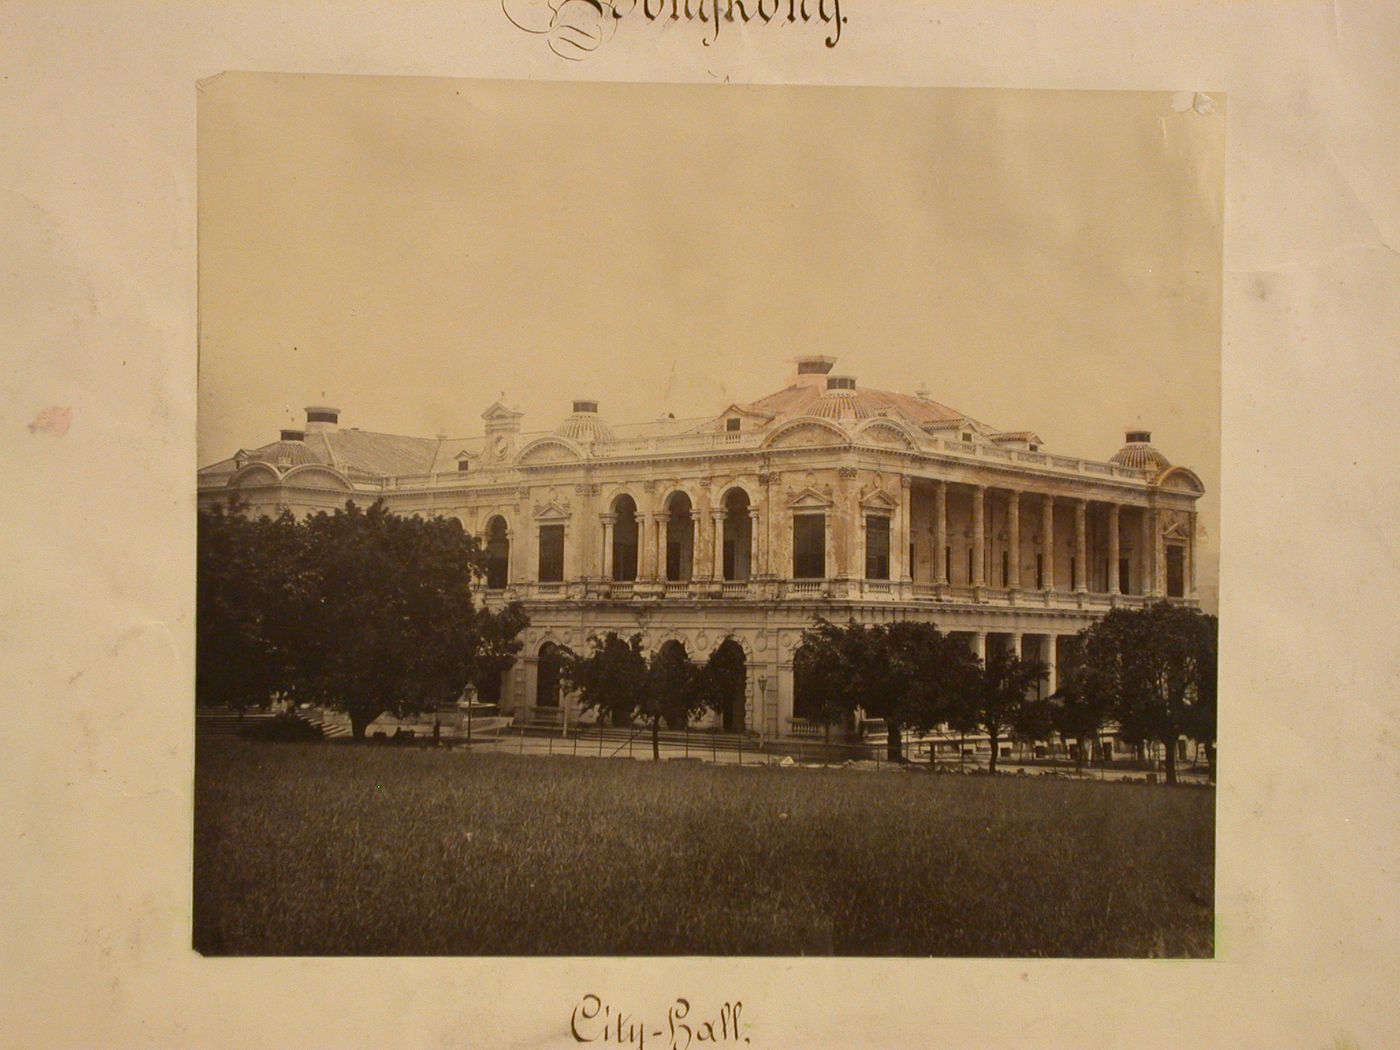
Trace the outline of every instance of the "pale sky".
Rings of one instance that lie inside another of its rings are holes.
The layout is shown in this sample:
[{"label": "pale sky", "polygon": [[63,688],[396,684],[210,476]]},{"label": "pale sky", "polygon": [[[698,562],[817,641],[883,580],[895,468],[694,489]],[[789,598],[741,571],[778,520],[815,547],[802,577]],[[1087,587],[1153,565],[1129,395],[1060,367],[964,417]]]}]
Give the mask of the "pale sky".
[{"label": "pale sky", "polygon": [[926,383],[933,398],[1003,430],[1036,430],[1051,451],[1107,460],[1129,427],[1151,429],[1156,448],[1202,476],[1202,602],[1214,608],[1219,514],[1221,227],[1224,157],[1224,101],[1150,93],[553,83],[226,73],[199,88],[200,464],[270,441],[314,402],[342,408],[341,425],[424,436],[480,434],[482,410],[499,397],[526,412],[525,430],[552,428],[585,395],[609,422],[710,414],[785,386],[794,354],[829,353],[863,385],[909,392]]}]

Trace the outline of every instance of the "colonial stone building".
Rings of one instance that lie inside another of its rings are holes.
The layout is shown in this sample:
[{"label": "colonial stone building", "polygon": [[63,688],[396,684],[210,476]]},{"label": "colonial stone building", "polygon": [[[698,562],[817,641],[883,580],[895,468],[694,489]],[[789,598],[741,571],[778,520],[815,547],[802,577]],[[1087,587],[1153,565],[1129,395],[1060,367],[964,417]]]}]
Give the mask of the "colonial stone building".
[{"label": "colonial stone building", "polygon": [[580,400],[553,431],[523,432],[520,414],[496,403],[483,412],[484,436],[460,439],[403,437],[341,427],[336,408],[310,406],[304,427],[199,471],[201,506],[237,495],[256,512],[308,512],[383,498],[396,513],[453,516],[482,538],[489,556],[486,601],[522,600],[531,616],[523,657],[500,685],[501,708],[524,719],[577,717],[557,677],[559,648],[582,649],[594,633],[642,634],[649,650],[674,642],[699,661],[728,639],[743,649],[748,687],[721,719],[725,727],[776,737],[814,734],[793,684],[792,657],[802,631],[819,615],[837,621],[932,620],[983,654],[999,645],[1046,660],[1054,670],[1061,642],[1115,606],[1138,606],[1157,599],[1196,604],[1196,503],[1204,488],[1192,470],[1170,464],[1142,431],[1128,432],[1125,446],[1104,461],[1054,453],[1032,432],[997,430],[918,393],[911,395],[863,388],[852,377],[834,374],[832,357],[800,357],[790,386],[753,402],[731,404],[708,418],[610,426],[594,401]]}]

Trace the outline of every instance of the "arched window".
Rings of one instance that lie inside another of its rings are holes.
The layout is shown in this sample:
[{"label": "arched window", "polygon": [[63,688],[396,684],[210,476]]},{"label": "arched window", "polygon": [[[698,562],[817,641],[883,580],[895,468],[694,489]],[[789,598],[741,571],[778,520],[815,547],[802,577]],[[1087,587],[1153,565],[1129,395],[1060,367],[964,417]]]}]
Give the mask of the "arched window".
[{"label": "arched window", "polygon": [[668,500],[666,506],[666,580],[671,581],[685,581],[692,579],[694,566],[694,523],[691,500],[685,492],[676,492]]},{"label": "arched window", "polygon": [[501,516],[491,518],[487,528],[486,555],[486,585],[488,590],[503,590],[509,583],[509,569],[510,542],[505,521]]},{"label": "arched window", "polygon": [[636,503],[630,495],[621,494],[613,501],[612,512],[615,517],[612,536],[612,579],[616,581],[631,581],[637,579],[638,567],[638,528]]},{"label": "arched window", "polygon": [[726,638],[712,653],[706,665],[705,672],[717,694],[720,704],[720,711],[723,729],[727,732],[743,732],[745,728],[746,704],[746,657],[742,646],[732,638]]},{"label": "arched window", "polygon": [[560,706],[561,686],[561,673],[563,658],[566,651],[552,642],[545,642],[540,648],[538,655],[535,707],[556,708]]},{"label": "arched window", "polygon": [[723,576],[724,580],[749,580],[752,568],[752,526],[749,497],[743,489],[735,488],[726,493],[723,505],[724,509],[722,563]]}]

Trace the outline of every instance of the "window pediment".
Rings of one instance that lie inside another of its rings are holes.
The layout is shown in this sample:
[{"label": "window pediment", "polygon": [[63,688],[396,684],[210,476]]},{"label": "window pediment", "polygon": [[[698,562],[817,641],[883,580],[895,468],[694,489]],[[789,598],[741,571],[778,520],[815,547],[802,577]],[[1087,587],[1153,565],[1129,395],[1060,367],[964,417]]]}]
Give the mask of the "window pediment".
[{"label": "window pediment", "polygon": [[789,496],[786,504],[789,510],[796,512],[804,511],[811,512],[825,512],[833,506],[833,501],[830,496],[815,488],[809,486]]},{"label": "window pediment", "polygon": [[539,523],[562,522],[567,521],[570,517],[570,511],[567,503],[558,501],[551,501],[542,505],[536,505],[533,518]]},{"label": "window pediment", "polygon": [[874,488],[862,495],[858,503],[864,512],[882,514],[892,514],[897,510],[899,505],[897,500],[881,488]]}]

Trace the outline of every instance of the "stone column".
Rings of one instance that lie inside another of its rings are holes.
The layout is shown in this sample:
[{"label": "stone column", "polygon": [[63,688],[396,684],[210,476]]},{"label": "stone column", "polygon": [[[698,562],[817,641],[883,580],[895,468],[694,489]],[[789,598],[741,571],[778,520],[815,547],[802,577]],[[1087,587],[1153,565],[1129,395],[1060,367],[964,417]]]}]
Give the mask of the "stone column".
[{"label": "stone column", "polygon": [[1045,637],[1045,655],[1044,660],[1048,670],[1048,677],[1046,681],[1046,695],[1053,694],[1058,688],[1057,659],[1057,635],[1048,633]]},{"label": "stone column", "polygon": [[899,571],[897,575],[892,572],[892,577],[903,583],[912,581],[912,568],[910,555],[912,510],[912,479],[907,475],[900,475],[900,502],[898,510],[898,561]]},{"label": "stone column", "polygon": [[759,506],[751,505],[748,509],[751,525],[750,532],[749,575],[750,579],[765,572],[764,555],[763,551],[765,547],[762,514]]},{"label": "stone column", "polygon": [[[1008,554],[1009,576],[1007,586],[1012,590],[1020,588],[1020,547],[1019,514],[1020,491],[1011,490],[1007,504]],[[1017,652],[1019,653],[1019,635],[1017,635]]]},{"label": "stone column", "polygon": [[1121,582],[1119,577],[1120,543],[1120,524],[1119,520],[1120,508],[1117,503],[1111,503],[1108,510],[1108,570],[1107,585],[1110,595],[1118,595],[1121,590]]},{"label": "stone column", "polygon": [[606,513],[599,516],[602,526],[603,547],[602,564],[602,576],[604,580],[611,581],[614,577],[614,558],[613,541],[614,525],[616,521],[616,514]]},{"label": "stone column", "polygon": [[976,631],[973,635],[973,652],[979,659],[985,662],[987,654],[987,632],[983,631]]},{"label": "stone column", "polygon": [[1193,599],[1197,597],[1197,512],[1192,511],[1187,514],[1188,526],[1188,540],[1186,550],[1186,555],[1188,566],[1188,583],[1187,596]]},{"label": "stone column", "polygon": [[1049,591],[1055,590],[1054,550],[1054,496],[1046,494],[1042,498],[1042,570],[1044,590]]},{"label": "stone column", "polygon": [[1141,533],[1143,594],[1149,598],[1157,595],[1157,581],[1155,521],[1155,513],[1144,506],[1141,513]]},{"label": "stone column", "polygon": [[704,571],[703,546],[701,540],[701,527],[702,519],[699,510],[692,507],[691,518],[692,543],[690,579],[694,580],[703,578]]},{"label": "stone column", "polygon": [[[650,515],[639,506],[636,513],[638,547],[637,556],[637,568],[636,579],[640,582],[650,579],[651,557],[651,538]],[[655,498],[654,493],[650,498],[653,505]]]},{"label": "stone column", "polygon": [[1076,499],[1075,505],[1075,570],[1073,584],[1074,591],[1082,593],[1087,591],[1088,568],[1087,561],[1087,504],[1085,499]]},{"label": "stone column", "polygon": [[653,563],[652,570],[652,579],[663,582],[666,578],[666,533],[667,515],[655,513],[651,516],[650,529],[653,538],[652,547]]},{"label": "stone column", "polygon": [[948,584],[948,567],[946,554],[947,544],[947,482],[940,480],[935,484],[935,507],[934,516],[935,538],[935,583]]},{"label": "stone column", "polygon": [[1023,654],[1023,633],[1014,631],[1011,635],[1011,646],[1013,655],[1020,658]]},{"label": "stone column", "polygon": [[1154,594],[1159,597],[1164,597],[1167,592],[1166,565],[1166,547],[1162,535],[1162,516],[1160,511],[1152,511],[1152,530],[1154,561]]},{"label": "stone column", "polygon": [[977,485],[973,490],[972,522],[973,558],[973,572],[971,584],[975,587],[982,587],[985,583],[985,486]]},{"label": "stone column", "polygon": [[712,580],[719,581],[723,579],[723,536],[725,517],[725,512],[720,509],[712,511]]}]

